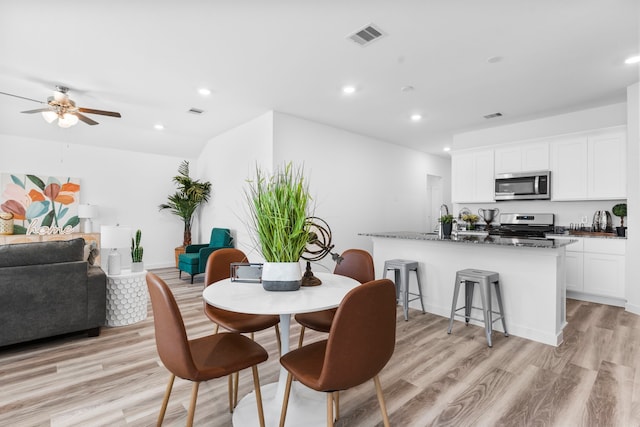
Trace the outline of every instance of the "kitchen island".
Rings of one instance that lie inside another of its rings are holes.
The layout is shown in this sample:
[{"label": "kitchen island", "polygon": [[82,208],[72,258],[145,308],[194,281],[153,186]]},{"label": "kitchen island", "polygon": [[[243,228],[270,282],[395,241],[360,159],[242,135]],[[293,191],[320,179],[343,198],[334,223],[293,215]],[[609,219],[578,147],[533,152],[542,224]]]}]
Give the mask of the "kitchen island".
[{"label": "kitchen island", "polygon": [[[448,238],[440,238],[435,233],[403,232],[360,233],[373,239],[373,255],[378,278],[384,275],[384,261],[399,258],[419,261],[425,311],[449,318],[451,309],[456,271],[470,268],[495,271],[500,274],[501,288],[507,327],[510,334],[555,346],[563,342],[563,329],[566,323],[565,247],[574,242],[569,240],[503,238],[496,236],[464,235]],[[479,293],[475,292],[473,306],[480,307]],[[502,331],[500,322],[495,322],[493,330]],[[473,316],[482,318],[480,310],[474,310]],[[418,308],[419,302],[415,301],[413,307]],[[414,278],[410,286],[416,286]],[[497,304],[494,297],[493,307]],[[462,297],[457,305],[462,304]]]}]

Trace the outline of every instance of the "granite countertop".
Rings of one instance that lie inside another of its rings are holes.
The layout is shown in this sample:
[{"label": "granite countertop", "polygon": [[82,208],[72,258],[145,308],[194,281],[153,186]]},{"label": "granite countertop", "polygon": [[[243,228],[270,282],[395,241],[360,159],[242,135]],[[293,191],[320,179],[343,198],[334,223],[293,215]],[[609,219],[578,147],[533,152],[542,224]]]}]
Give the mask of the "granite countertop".
[{"label": "granite countertop", "polygon": [[516,247],[539,248],[547,248],[556,249],[577,242],[577,240],[565,239],[536,239],[506,238],[497,236],[483,235],[464,235],[452,236],[448,238],[439,238],[437,233],[412,232],[406,231],[400,231],[398,232],[382,232],[358,233],[362,236],[389,238],[412,240],[435,241],[445,243],[491,245]]},{"label": "granite countertop", "polygon": [[611,239],[625,239],[627,237],[619,236],[615,233],[599,232],[581,232],[570,231],[563,233],[552,233],[546,234],[547,238],[588,238]]}]

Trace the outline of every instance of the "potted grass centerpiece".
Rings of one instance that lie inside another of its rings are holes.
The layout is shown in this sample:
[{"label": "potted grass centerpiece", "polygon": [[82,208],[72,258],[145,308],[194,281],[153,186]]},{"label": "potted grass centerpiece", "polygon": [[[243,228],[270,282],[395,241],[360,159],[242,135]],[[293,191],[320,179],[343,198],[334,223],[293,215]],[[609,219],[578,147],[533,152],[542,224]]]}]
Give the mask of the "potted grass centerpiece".
[{"label": "potted grass centerpiece", "polygon": [[302,167],[295,167],[290,163],[278,168],[269,176],[257,166],[255,180],[249,182],[249,187],[246,191],[253,237],[265,260],[262,271],[262,282],[264,289],[271,291],[291,291],[300,289],[302,275],[299,260],[308,242],[309,233],[307,217],[310,217],[311,200]]}]

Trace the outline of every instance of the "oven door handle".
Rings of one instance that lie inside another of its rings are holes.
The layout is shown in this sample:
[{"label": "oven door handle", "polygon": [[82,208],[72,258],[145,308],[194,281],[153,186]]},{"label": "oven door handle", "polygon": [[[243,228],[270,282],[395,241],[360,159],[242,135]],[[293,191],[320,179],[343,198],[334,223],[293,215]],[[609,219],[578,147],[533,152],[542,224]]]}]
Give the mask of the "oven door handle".
[{"label": "oven door handle", "polygon": [[539,187],[540,176],[538,175],[536,175],[534,181],[534,194],[540,194]]}]

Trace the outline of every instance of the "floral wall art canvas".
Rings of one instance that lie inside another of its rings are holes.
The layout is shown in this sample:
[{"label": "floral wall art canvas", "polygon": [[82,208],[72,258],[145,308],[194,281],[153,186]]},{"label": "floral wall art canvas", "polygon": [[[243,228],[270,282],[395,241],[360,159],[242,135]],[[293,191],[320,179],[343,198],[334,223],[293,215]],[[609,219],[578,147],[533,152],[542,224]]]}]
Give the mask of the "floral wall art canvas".
[{"label": "floral wall art canvas", "polygon": [[77,212],[79,202],[80,184],[78,178],[64,177],[54,177],[1,173],[0,178],[0,211],[14,214],[14,234],[66,234],[77,231],[77,227],[79,223]]}]

